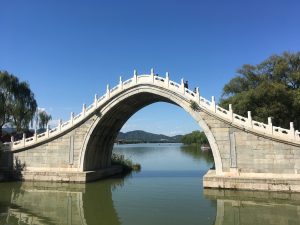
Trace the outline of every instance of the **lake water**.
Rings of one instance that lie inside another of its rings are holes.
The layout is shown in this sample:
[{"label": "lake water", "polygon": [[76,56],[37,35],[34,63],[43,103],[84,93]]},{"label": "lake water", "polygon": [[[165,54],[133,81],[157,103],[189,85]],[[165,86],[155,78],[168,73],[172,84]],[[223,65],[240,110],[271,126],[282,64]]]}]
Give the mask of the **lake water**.
[{"label": "lake water", "polygon": [[191,225],[195,224],[208,225],[265,225],[270,224],[275,225],[300,224],[300,195],[298,194],[219,190],[203,189],[202,182],[202,177],[213,164],[213,157],[207,152],[203,152],[195,147],[185,147],[178,144],[140,144],[136,145],[123,145],[115,146],[114,152],[123,154],[132,160],[143,165],[140,173],[133,173],[125,178],[112,178],[87,184],[66,184],[31,182],[0,183],[0,224],[43,224],[90,225],[94,224],[107,225],[166,225],[170,224]]}]

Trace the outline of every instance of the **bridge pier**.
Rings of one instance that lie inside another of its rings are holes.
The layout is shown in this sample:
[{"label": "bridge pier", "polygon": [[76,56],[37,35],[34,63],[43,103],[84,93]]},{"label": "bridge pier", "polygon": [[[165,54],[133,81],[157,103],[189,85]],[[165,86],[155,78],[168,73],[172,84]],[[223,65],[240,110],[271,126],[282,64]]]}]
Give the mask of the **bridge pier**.
[{"label": "bridge pier", "polygon": [[204,188],[230,189],[239,190],[264,191],[269,191],[292,192],[300,192],[300,175],[283,174],[263,173],[226,173],[222,175],[217,175],[214,170],[209,170],[203,178],[203,184]]},{"label": "bridge pier", "polygon": [[18,174],[14,174],[14,177],[19,180],[30,181],[47,181],[51,182],[72,183],[85,183],[89,182],[106,178],[115,175],[122,173],[123,169],[121,166],[111,166],[111,167],[94,171],[75,172],[69,171],[22,171]]}]

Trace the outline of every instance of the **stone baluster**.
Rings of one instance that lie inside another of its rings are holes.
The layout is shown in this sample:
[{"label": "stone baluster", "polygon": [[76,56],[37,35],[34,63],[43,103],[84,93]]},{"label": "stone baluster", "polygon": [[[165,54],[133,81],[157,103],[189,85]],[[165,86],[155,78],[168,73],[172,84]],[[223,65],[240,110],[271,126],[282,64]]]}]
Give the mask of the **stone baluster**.
[{"label": "stone baluster", "polygon": [[110,96],[110,89],[109,84],[107,84],[106,91],[106,98],[109,98]]},{"label": "stone baluster", "polygon": [[23,133],[23,139],[22,137],[23,147],[25,147],[25,142],[26,144],[25,138],[26,140],[26,135],[27,134]]},{"label": "stone baluster", "polygon": [[252,128],[252,120],[251,111],[248,111],[247,114],[248,114],[248,118],[247,122],[249,127]]},{"label": "stone baluster", "polygon": [[233,123],[233,113],[232,104],[229,104],[229,118]]},{"label": "stone baluster", "polygon": [[215,98],[216,97],[212,96],[211,101],[211,108],[213,112],[216,112],[216,105]]},{"label": "stone baluster", "polygon": [[94,108],[97,108],[98,104],[98,96],[96,93],[94,96]]},{"label": "stone baluster", "polygon": [[290,130],[289,134],[292,140],[293,139],[294,141],[295,137],[295,133],[294,124],[293,122],[290,122]]},{"label": "stone baluster", "polygon": [[197,102],[200,106],[201,101],[200,98],[200,91],[199,87],[196,87],[196,94]]},{"label": "stone baluster", "polygon": [[272,121],[272,117],[268,117],[268,125],[267,129],[269,134],[273,134],[273,128]]},{"label": "stone baluster", "polygon": [[59,119],[58,123],[58,127],[59,133],[61,131],[62,127],[62,121],[63,120]]},{"label": "stone baluster", "polygon": [[184,84],[184,80],[182,77],[180,87],[183,94],[185,94],[185,88]]},{"label": "stone baluster", "polygon": [[122,90],[123,90],[123,85],[122,76],[120,76],[119,81],[119,89]]},{"label": "stone baluster", "polygon": [[36,143],[37,139],[37,129],[35,127],[34,134],[34,140]]},{"label": "stone baluster", "polygon": [[50,132],[50,127],[51,126],[47,125],[46,134],[47,139],[50,135],[49,136]]},{"label": "stone baluster", "polygon": [[14,144],[14,138],[15,137],[11,136],[11,150],[13,148]]},{"label": "stone baluster", "polygon": [[297,130],[295,130],[295,139],[298,140],[299,140],[299,131]]},{"label": "stone baluster", "polygon": [[74,114],[75,113],[71,112],[71,116],[70,119],[71,125],[73,125],[74,119]]},{"label": "stone baluster", "polygon": [[152,67],[150,72],[151,78],[153,84],[155,80],[154,79],[154,69]]},{"label": "stone baluster", "polygon": [[133,84],[137,84],[137,70],[134,70],[133,80]]},{"label": "stone baluster", "polygon": [[166,76],[165,83],[166,81],[165,85],[168,89],[169,87],[169,81],[170,81],[169,77],[169,73],[167,72],[166,71]]},{"label": "stone baluster", "polygon": [[86,111],[86,104],[83,104],[82,109],[82,116],[85,117]]}]

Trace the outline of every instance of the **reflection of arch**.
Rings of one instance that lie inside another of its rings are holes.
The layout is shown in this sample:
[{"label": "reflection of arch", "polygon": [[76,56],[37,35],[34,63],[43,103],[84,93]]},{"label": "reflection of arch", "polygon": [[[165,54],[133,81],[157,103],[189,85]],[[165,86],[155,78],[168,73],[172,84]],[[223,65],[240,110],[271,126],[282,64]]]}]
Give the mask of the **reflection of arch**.
[{"label": "reflection of arch", "polygon": [[216,141],[211,131],[206,123],[202,118],[200,114],[194,111],[190,108],[190,101],[180,94],[170,91],[167,89],[151,85],[140,85],[130,89],[118,95],[101,109],[101,113],[102,117],[98,117],[94,122],[85,136],[83,145],[80,156],[80,167],[83,171],[104,168],[110,165],[110,157],[114,141],[119,131],[127,120],[135,113],[142,108],[150,104],[157,102],[166,102],[180,106],[194,118],[204,131],[211,145],[217,172],[222,172],[222,164],[220,155]]},{"label": "reflection of arch", "polygon": [[[17,224],[19,220],[23,224],[55,224],[79,224],[83,225],[92,224],[102,224],[119,225],[120,223],[112,198],[112,188],[116,185],[122,184],[119,179],[114,180],[110,179],[102,182],[91,183],[87,186],[83,185],[72,185],[48,183],[23,183],[22,185],[6,184],[2,184],[1,187],[0,203],[7,208],[7,214],[4,213],[3,208],[0,217],[0,222],[11,224]],[[300,217],[300,195],[296,194],[269,192],[245,191],[237,191],[209,189],[204,189],[204,193],[205,197],[217,202],[217,212],[214,225],[227,225],[252,224],[263,225],[267,224],[274,225],[280,221],[280,224],[298,224]],[[34,200],[38,198],[38,203]]]}]

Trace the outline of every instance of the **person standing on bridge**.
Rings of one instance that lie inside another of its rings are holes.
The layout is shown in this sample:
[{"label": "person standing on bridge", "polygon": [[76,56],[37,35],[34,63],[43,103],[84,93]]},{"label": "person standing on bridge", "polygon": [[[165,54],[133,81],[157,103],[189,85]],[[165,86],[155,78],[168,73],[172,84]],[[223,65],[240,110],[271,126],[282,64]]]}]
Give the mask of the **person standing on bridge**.
[{"label": "person standing on bridge", "polygon": [[184,83],[184,87],[188,89],[188,81],[185,81]]}]

